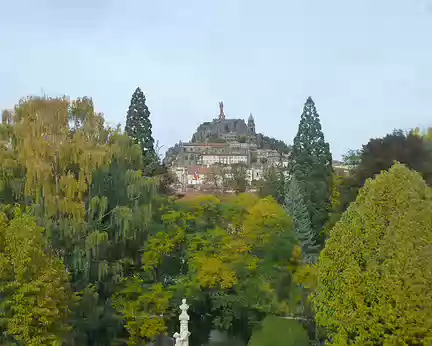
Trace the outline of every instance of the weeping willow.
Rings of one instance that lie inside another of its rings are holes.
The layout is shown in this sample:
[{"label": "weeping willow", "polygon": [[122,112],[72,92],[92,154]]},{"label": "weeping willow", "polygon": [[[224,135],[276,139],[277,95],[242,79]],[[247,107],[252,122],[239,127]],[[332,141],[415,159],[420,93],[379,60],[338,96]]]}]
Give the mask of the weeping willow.
[{"label": "weeping willow", "polygon": [[66,98],[30,97],[21,100],[13,111],[3,112],[0,130],[0,192],[2,197],[9,193],[9,201],[31,205],[40,223],[46,226],[46,234],[70,267],[83,275],[91,275],[91,269],[97,264],[98,268],[96,277],[106,277],[107,273],[112,271],[114,276],[122,272],[118,267],[118,258],[110,259],[108,253],[118,243],[135,240],[144,232],[151,213],[150,201],[156,193],[156,184],[153,179],[145,178],[141,172],[142,160],[139,148],[126,136],[105,127],[103,115],[95,112],[92,100],[86,97],[75,100]]},{"label": "weeping willow", "polygon": [[[157,193],[157,183],[154,178],[143,177],[143,160],[140,148],[118,130],[105,127],[103,115],[95,112],[92,100],[88,98],[73,100],[66,98],[30,97],[20,101],[13,111],[3,113],[0,129],[0,203],[14,203],[28,206],[39,225],[44,227],[44,236],[56,254],[63,262],[70,274],[73,290],[84,291],[89,287],[103,288],[106,295],[134,268],[139,268],[141,260],[140,251],[148,235],[153,212],[152,202]],[[101,294],[101,300],[110,298]]]}]

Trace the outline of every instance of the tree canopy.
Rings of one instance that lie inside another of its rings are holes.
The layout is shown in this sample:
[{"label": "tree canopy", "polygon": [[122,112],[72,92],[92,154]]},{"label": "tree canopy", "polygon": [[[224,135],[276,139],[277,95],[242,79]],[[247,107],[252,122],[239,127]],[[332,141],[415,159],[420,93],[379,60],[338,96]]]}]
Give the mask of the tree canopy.
[{"label": "tree canopy", "polygon": [[73,297],[66,270],[63,264],[50,249],[43,235],[43,229],[37,226],[34,218],[17,207],[3,206],[0,212],[0,285],[1,298],[0,305],[0,327],[1,333],[0,340],[2,344],[12,344],[16,342],[27,345],[61,345],[67,338],[70,327],[68,323],[70,308]]},{"label": "tree canopy", "polygon": [[356,164],[349,178],[345,179],[341,187],[342,210],[345,210],[350,203],[355,200],[359,188],[362,187],[366,180],[373,177],[383,170],[387,170],[397,161],[420,173],[428,184],[432,185],[432,152],[430,146],[427,145],[427,136],[423,137],[414,132],[406,133],[400,130],[396,130],[382,138],[378,138],[370,139],[368,143],[356,154]]},{"label": "tree canopy", "polygon": [[331,345],[363,345],[367,344],[384,345],[426,345],[432,343],[432,263],[429,258],[432,251],[432,191],[418,173],[411,171],[405,166],[397,163],[387,172],[383,171],[373,180],[368,180],[360,191],[358,196],[331,231],[325,247],[320,256],[319,266],[318,285],[314,301],[317,312],[316,318],[319,323],[328,329]]}]

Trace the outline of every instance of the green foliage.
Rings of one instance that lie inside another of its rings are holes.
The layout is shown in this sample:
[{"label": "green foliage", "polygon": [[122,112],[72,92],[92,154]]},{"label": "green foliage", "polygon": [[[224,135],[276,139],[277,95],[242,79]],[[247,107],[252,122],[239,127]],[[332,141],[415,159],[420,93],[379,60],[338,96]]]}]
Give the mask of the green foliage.
[{"label": "green foliage", "polygon": [[288,184],[285,200],[285,207],[288,213],[293,218],[294,232],[301,243],[305,261],[309,263],[314,262],[318,254],[318,250],[314,238],[314,234],[311,227],[310,218],[304,200],[303,194],[300,186],[294,175]]},{"label": "green foliage", "polygon": [[293,144],[289,169],[290,175],[296,178],[300,185],[304,194],[305,203],[311,220],[311,227],[315,234],[315,240],[323,241],[320,236],[322,228],[327,220],[328,214],[330,207],[330,201],[332,178],[332,159],[328,143],[325,142],[318,114],[315,107],[313,100],[309,97],[306,102],[302,113],[298,131]]},{"label": "green foliage", "polygon": [[238,142],[241,143],[246,143],[248,141],[248,137],[246,136],[239,136],[237,139]]},{"label": "green foliage", "polygon": [[[225,143],[227,142],[226,139],[220,137],[216,134],[211,134],[204,140],[211,143]],[[193,137],[192,141],[195,142],[194,138]]]},{"label": "green foliage", "polygon": [[257,147],[260,149],[268,149],[275,150],[280,153],[286,154],[290,154],[291,147],[284,142],[261,134],[257,134]]},{"label": "green foliage", "polygon": [[354,201],[358,192],[368,178],[372,178],[377,174],[383,170],[388,170],[393,164],[395,160],[407,166],[407,167],[420,173],[428,184],[432,185],[432,157],[430,148],[427,144],[427,137],[418,136],[415,132],[407,134],[399,130],[380,138],[371,139],[360,151],[359,163],[355,168],[349,178],[348,177],[341,187],[341,196],[342,210],[346,209],[350,202]]},{"label": "green foliage", "polygon": [[145,281],[135,276],[127,280],[125,287],[114,296],[114,306],[122,315],[126,321],[126,328],[129,334],[129,340],[128,345],[141,345],[143,341],[152,341],[158,335],[166,330],[166,326],[162,315],[167,311],[171,297],[170,291],[164,289],[163,284],[145,285]]},{"label": "green foliage", "polygon": [[263,321],[260,329],[257,329],[253,334],[247,346],[309,346],[309,341],[307,333],[300,323],[294,320],[289,320],[274,316],[268,316]]},{"label": "green foliage", "polygon": [[283,204],[285,197],[285,177],[284,172],[281,168],[273,166],[269,166],[265,171],[263,180],[259,183],[259,195],[262,197],[272,196],[278,203]]},{"label": "green foliage", "polygon": [[246,190],[248,186],[247,173],[247,169],[246,165],[242,164],[234,164],[236,165],[232,165],[231,173],[232,177],[230,184],[232,189],[237,193],[244,193]]},{"label": "green foliage", "polygon": [[79,344],[104,345],[114,341],[122,332],[122,326],[110,301],[118,283],[140,266],[141,258],[139,251],[144,244],[152,215],[151,202],[156,192],[157,180],[143,177],[141,148],[128,137],[103,127],[103,116],[94,112],[91,100],[86,98],[71,102],[67,99],[30,98],[22,101],[11,115],[14,125],[2,124],[2,138],[12,144],[0,150],[0,174],[3,178],[3,201],[30,206],[38,224],[45,227],[44,234],[50,245],[62,259],[71,276],[72,286],[83,300],[92,304],[91,311],[82,303],[71,304],[74,342]]},{"label": "green foliage", "polygon": [[[178,309],[173,303],[185,296],[191,300],[191,315],[211,313],[211,322],[216,327],[241,336],[246,340],[250,337],[251,329],[268,313],[274,311],[285,313],[291,309],[288,303],[293,283],[292,274],[301,259],[301,252],[297,246],[291,228],[291,219],[273,199],[259,199],[255,196],[247,194],[228,196],[221,200],[211,195],[190,196],[177,201],[165,200],[159,208],[158,216],[153,219],[154,225],[159,225],[146,241],[142,258],[142,268],[139,279],[125,280],[121,301],[131,303],[116,306],[128,322],[132,316],[129,311],[143,300],[152,285],[163,285],[165,294],[172,294],[170,305],[164,313],[166,324]],[[124,293],[130,290],[130,285],[141,290],[133,299]],[[159,323],[152,329],[154,333],[161,331]],[[136,331],[141,322],[132,320]],[[133,308],[140,312],[142,308]],[[142,313],[147,313],[144,307]],[[145,337],[150,339],[150,333]]]},{"label": "green foliage", "polygon": [[[272,199],[263,199],[252,203],[242,197],[226,202],[226,210],[222,215],[223,219],[221,225],[226,224],[225,229],[217,228],[195,236],[191,240],[189,267],[195,274],[199,287],[220,291],[216,296],[213,292],[211,296],[216,326],[222,329],[245,328],[246,333],[243,337],[248,338],[251,328],[262,318],[263,314],[273,311],[285,312],[290,309],[286,304],[286,299],[289,294],[286,289],[290,285],[292,273],[300,258],[300,254],[297,250],[291,229],[291,221],[282,208]],[[255,300],[258,295],[261,301]]]},{"label": "green foliage", "polygon": [[336,223],[340,218],[342,214],[341,193],[342,187],[347,178],[333,173],[331,201],[331,206],[328,219],[323,229],[322,234],[326,237],[328,237],[331,229],[333,228]]},{"label": "green foliage", "polygon": [[7,207],[0,212],[0,290],[1,294],[0,311],[0,327],[3,332],[1,339],[3,344],[12,344],[16,342],[27,345],[61,345],[69,330],[67,320],[72,296],[65,267],[49,249],[43,236],[43,229],[37,227],[34,219],[17,208]]},{"label": "green foliage", "polygon": [[136,142],[141,148],[145,169],[152,173],[158,164],[158,160],[154,146],[154,140],[152,136],[152,126],[150,118],[150,112],[146,104],[146,99],[144,94],[139,87],[138,87],[132,96],[130,105],[127,114],[125,130],[126,134]]},{"label": "green foliage", "polygon": [[425,183],[419,174],[411,171],[401,164],[395,164],[391,169],[376,176],[375,180],[368,180],[360,191],[358,196],[332,230],[320,257],[319,267],[318,286],[314,301],[317,312],[316,320],[329,331],[331,345],[421,345],[429,345],[432,341],[432,275],[432,263],[429,258],[432,251],[432,191]]},{"label": "green foliage", "polygon": [[343,156],[342,160],[343,164],[352,167],[356,167],[360,164],[361,160],[361,151],[359,150],[350,150]]},{"label": "green foliage", "polygon": [[[12,112],[5,113],[0,128],[0,203],[18,206],[1,210],[0,255],[2,262],[0,325],[4,344],[33,344],[118,345],[137,344],[156,339],[161,332],[173,333],[178,327],[178,304],[186,296],[191,306],[190,317],[199,322],[191,326],[193,334],[190,342],[200,344],[207,342],[209,331],[214,326],[247,341],[254,326],[270,313],[286,314],[296,311],[302,297],[293,277],[301,261],[301,252],[292,230],[292,220],[273,198],[260,199],[254,195],[241,193],[246,187],[246,171],[243,166],[234,167],[234,188],[238,194],[221,198],[210,196],[186,197],[179,200],[157,194],[170,178],[165,167],[150,168],[139,140],[105,127],[103,116],[95,112],[91,98],[83,98],[72,101],[66,98],[29,98],[21,101]],[[137,107],[148,115],[143,98]],[[138,115],[132,106],[129,120]],[[149,171],[157,176],[148,179]],[[19,215],[20,207],[27,212]]]},{"label": "green foliage", "polygon": [[117,345],[118,338],[116,337],[122,325],[120,320],[112,306],[111,300],[102,298],[96,286],[91,284],[83,290],[78,293],[79,299],[73,307],[72,323],[74,328],[73,337],[76,345],[106,345],[110,344]]}]

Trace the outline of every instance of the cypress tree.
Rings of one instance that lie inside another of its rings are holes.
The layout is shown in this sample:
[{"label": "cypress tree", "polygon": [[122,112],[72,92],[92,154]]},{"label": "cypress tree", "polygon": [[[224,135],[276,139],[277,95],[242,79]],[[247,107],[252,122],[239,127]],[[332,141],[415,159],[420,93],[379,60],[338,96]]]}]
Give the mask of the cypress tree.
[{"label": "cypress tree", "polygon": [[303,255],[305,262],[309,263],[314,262],[318,251],[314,238],[314,234],[312,231],[310,219],[304,200],[300,185],[294,176],[286,186],[284,206],[288,213],[293,218],[293,228],[296,235],[302,245]]},{"label": "cypress tree", "polygon": [[141,148],[144,162],[145,172],[150,173],[156,169],[158,165],[158,161],[154,146],[154,140],[152,136],[152,125],[150,119],[150,112],[146,104],[146,99],[144,94],[138,86],[137,88],[132,96],[130,105],[127,114],[125,130],[126,134],[134,140]]},{"label": "cypress tree", "polygon": [[321,230],[327,219],[330,206],[330,201],[332,182],[332,158],[328,143],[325,142],[318,114],[313,100],[310,96],[306,102],[302,113],[297,135],[294,139],[291,155],[291,160],[289,168],[290,175],[296,178],[304,194],[304,201],[308,211],[315,240],[321,242],[320,236]]}]

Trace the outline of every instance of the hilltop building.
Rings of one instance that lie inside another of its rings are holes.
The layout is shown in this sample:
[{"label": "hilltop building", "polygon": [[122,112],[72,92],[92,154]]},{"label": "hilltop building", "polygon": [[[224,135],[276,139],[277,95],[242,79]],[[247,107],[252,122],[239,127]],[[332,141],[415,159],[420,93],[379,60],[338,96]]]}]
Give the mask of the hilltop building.
[{"label": "hilltop building", "polygon": [[179,142],[167,151],[164,162],[177,177],[177,188],[184,191],[188,188],[205,189],[210,180],[222,180],[222,177],[214,179],[215,175],[220,175],[223,168],[225,178],[229,178],[233,167],[241,165],[246,168],[246,176],[249,184],[262,179],[265,171],[268,167],[275,166],[287,167],[288,163],[289,148],[284,142],[256,133],[255,121],[251,113],[246,123],[244,119],[231,119],[226,117],[223,102],[219,102],[219,115],[210,122],[205,122],[199,125],[190,142],[185,143]]}]

